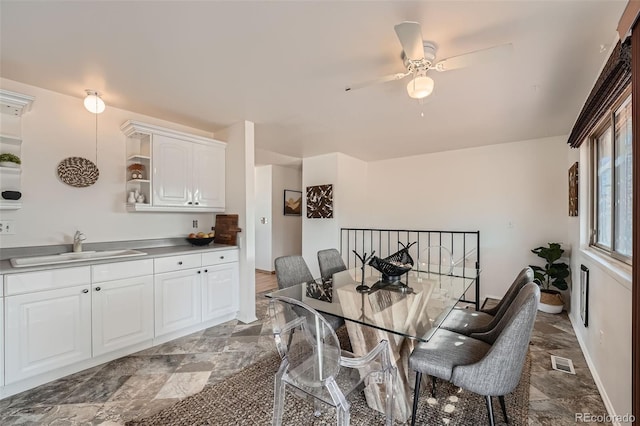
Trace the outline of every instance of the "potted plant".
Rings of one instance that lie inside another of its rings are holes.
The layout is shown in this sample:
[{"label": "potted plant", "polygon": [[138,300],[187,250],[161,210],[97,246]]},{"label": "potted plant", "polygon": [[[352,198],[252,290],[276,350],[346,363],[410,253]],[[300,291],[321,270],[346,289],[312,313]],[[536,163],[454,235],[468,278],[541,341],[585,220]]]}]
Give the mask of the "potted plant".
[{"label": "potted plant", "polygon": [[19,157],[13,154],[7,153],[4,153],[0,154],[0,166],[5,167],[18,167],[21,163],[21,161]]},{"label": "potted plant", "polygon": [[[559,243],[548,243],[548,247],[540,247],[530,250],[539,257],[545,260],[545,266],[529,265],[534,270],[534,282],[540,286],[541,290],[541,295],[538,309],[544,312],[553,313],[560,313],[563,308],[563,301],[560,293],[558,290],[567,290],[568,286],[566,279],[570,276],[569,267],[566,263],[558,261],[564,252]],[[552,286],[558,289],[556,290],[551,288]]]}]

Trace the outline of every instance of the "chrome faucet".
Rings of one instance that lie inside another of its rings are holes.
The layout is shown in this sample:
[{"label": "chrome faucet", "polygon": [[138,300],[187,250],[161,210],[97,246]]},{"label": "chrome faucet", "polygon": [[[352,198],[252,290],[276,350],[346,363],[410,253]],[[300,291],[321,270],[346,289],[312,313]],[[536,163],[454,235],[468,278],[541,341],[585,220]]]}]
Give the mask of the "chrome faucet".
[{"label": "chrome faucet", "polygon": [[82,243],[86,238],[86,237],[82,232],[78,231],[75,232],[73,243],[73,252],[82,252]]}]

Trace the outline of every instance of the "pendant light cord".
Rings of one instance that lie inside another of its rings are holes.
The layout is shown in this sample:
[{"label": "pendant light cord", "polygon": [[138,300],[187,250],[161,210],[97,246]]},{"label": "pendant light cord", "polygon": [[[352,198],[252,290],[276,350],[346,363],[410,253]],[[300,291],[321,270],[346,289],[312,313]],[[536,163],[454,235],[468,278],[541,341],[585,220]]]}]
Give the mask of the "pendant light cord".
[{"label": "pendant light cord", "polygon": [[[96,150],[95,155],[96,161],[95,163],[97,168],[98,164],[98,115],[99,114],[95,113],[95,136]],[[96,112],[98,109],[98,98],[96,95]]]}]

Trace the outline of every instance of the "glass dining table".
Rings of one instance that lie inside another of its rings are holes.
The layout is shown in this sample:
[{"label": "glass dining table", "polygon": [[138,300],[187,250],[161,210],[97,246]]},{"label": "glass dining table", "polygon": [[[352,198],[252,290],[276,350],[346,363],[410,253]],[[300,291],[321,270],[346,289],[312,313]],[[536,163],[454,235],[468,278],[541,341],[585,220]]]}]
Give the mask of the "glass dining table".
[{"label": "glass dining table", "polygon": [[[364,356],[382,340],[388,340],[392,351],[394,362],[399,371],[395,385],[394,417],[402,422],[411,416],[413,376],[408,370],[408,358],[416,343],[428,341],[440,326],[448,314],[471,288],[479,276],[480,270],[465,268],[455,268],[448,274],[413,270],[401,276],[400,282],[385,282],[378,271],[368,266],[363,269],[351,269],[334,274],[332,278],[305,282],[269,293],[266,297],[285,296],[306,304],[321,313],[333,315],[344,319],[355,356]],[[368,386],[365,393],[369,406],[383,413],[384,409],[383,399],[375,387]]]}]

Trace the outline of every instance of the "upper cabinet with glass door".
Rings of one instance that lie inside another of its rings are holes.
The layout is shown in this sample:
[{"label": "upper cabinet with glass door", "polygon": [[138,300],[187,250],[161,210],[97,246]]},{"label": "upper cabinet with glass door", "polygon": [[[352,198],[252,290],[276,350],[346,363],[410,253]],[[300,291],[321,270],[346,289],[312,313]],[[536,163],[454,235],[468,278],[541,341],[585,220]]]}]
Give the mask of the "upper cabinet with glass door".
[{"label": "upper cabinet with glass door", "polygon": [[137,122],[127,121],[121,128],[127,137],[127,184],[125,197],[128,211],[156,211],[223,212],[225,208],[225,156],[226,144],[212,139],[188,134]]}]

